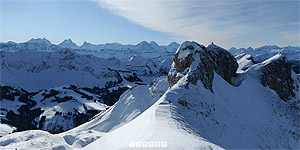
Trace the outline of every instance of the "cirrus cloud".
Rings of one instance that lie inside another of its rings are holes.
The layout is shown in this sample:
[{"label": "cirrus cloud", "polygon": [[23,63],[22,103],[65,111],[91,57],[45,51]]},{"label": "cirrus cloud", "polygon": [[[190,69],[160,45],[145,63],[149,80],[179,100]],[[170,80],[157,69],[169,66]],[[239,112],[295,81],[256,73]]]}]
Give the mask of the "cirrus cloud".
[{"label": "cirrus cloud", "polygon": [[271,0],[259,1],[255,0],[249,1],[243,1],[231,0],[227,1],[215,0],[211,1],[207,0],[121,0],[92,0],[102,7],[135,23],[150,29],[166,33],[170,35],[178,41],[189,40],[194,40],[206,45],[212,42],[214,42],[226,48],[233,46],[237,47],[246,46],[258,46],[267,44],[290,45],[297,45],[299,37],[294,34],[299,32],[299,1],[269,1]]}]

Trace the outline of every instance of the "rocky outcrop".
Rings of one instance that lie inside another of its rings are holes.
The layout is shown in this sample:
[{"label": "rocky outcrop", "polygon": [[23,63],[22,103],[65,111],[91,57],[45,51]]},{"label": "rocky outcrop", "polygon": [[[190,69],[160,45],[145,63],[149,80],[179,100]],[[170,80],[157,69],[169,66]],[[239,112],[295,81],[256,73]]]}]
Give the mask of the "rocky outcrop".
[{"label": "rocky outcrop", "polygon": [[233,84],[231,80],[236,74],[237,69],[238,65],[234,57],[228,52],[224,49],[213,44],[209,45],[206,49],[206,47],[195,42],[185,41],[180,47],[175,54],[174,57],[172,66],[168,75],[168,79],[170,87],[177,83],[182,77],[188,73],[190,73],[187,78],[188,83],[196,84],[200,80],[203,84],[203,86],[213,92],[212,88],[212,84],[214,76],[214,72],[221,76],[226,81],[231,84]]},{"label": "rocky outcrop", "polygon": [[227,82],[232,84],[232,76],[233,78],[236,74],[237,68],[238,68],[238,64],[233,56],[226,50],[220,47],[215,45],[213,43],[207,47],[207,51],[209,54],[209,55],[215,63],[216,65],[215,70],[217,74],[218,74],[227,81]]},{"label": "rocky outcrop", "polygon": [[201,63],[198,63],[198,64],[195,70],[192,70],[192,74],[189,76],[188,77],[188,82],[193,84],[196,85],[199,79],[203,84],[203,86],[207,89],[208,89],[212,92],[213,92],[212,88],[212,84],[214,76],[214,71],[216,68],[215,64],[208,55],[207,55],[203,52],[200,51],[199,54],[199,58],[200,56]]},{"label": "rocky outcrop", "polygon": [[287,101],[292,97],[296,97],[295,90],[299,89],[298,88],[294,83],[295,82],[293,78],[292,77],[292,64],[283,56],[279,54],[263,62],[264,65],[261,69],[262,75],[261,73],[260,80],[263,86],[267,86],[272,89],[275,90],[282,100]]}]

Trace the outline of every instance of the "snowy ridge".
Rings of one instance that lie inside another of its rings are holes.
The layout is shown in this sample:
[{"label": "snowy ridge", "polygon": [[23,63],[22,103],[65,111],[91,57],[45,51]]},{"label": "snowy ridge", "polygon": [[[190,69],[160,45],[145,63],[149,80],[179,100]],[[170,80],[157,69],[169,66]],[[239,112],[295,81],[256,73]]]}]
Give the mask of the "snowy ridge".
[{"label": "snowy ridge", "polygon": [[294,71],[298,74],[300,73],[300,47],[295,46],[291,46],[281,47],[274,45],[273,46],[267,45],[268,46],[263,46],[258,48],[254,48],[254,50],[252,47],[246,48],[238,48],[240,49],[233,48],[229,49],[229,52],[236,56],[240,54],[244,53],[248,54],[252,56],[254,61],[259,62],[261,62],[278,54],[279,53],[283,55],[292,63]]},{"label": "snowy ridge", "polygon": [[237,72],[237,73],[241,73],[247,70],[248,68],[256,63],[253,59],[251,55],[243,53],[241,54],[240,54],[236,56],[235,57],[235,58],[237,61],[239,65]]},{"label": "snowy ridge", "polygon": [[91,129],[96,130],[100,132],[108,132],[113,130],[129,122],[138,116],[155,103],[164,93],[168,89],[167,82],[167,77],[161,77],[155,80],[150,84],[152,85],[149,89],[149,86],[141,85],[135,86],[123,93],[120,98],[118,102],[107,110],[102,113],[98,114],[93,120],[77,128],[72,130],[72,132],[77,132],[75,131],[82,130]]}]

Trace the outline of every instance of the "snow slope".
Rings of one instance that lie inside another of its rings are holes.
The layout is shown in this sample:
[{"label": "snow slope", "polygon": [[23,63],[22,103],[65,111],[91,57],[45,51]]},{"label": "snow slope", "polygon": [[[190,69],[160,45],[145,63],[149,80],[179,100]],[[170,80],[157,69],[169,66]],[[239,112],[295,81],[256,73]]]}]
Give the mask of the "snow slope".
[{"label": "snow slope", "polygon": [[[94,119],[80,126],[69,131],[54,135],[50,138],[63,138],[64,143],[58,144],[62,147],[65,147],[66,144],[68,148],[80,149],[97,139],[102,137],[106,135],[106,133],[121,127],[125,124],[129,122],[141,114],[147,109],[153,105],[163,94],[168,88],[167,77],[162,77],[154,80],[150,85],[151,86],[139,85],[135,86],[123,93],[118,102],[110,108],[94,117]],[[4,146],[6,148],[12,148],[16,146],[24,148],[13,142],[6,143],[11,140],[15,136],[6,136],[6,138],[0,138],[0,146]],[[43,143],[42,139],[46,138],[52,134],[40,135],[41,140],[37,137],[35,142],[31,145],[26,144],[25,148],[30,146],[32,150],[33,149],[39,149]],[[34,134],[35,130],[30,132],[21,132],[23,139]],[[39,134],[40,130],[36,132]],[[14,133],[10,135],[13,135],[18,133]],[[17,143],[23,141],[19,140]]]},{"label": "snow slope", "polygon": [[[151,142],[157,142],[161,143],[166,142],[168,149],[190,149],[188,148],[197,149],[223,149],[218,146],[202,138],[196,134],[191,130],[185,126],[185,124],[181,123],[181,117],[173,113],[177,108],[165,101],[161,99],[142,114],[137,118],[120,128],[115,130],[84,148],[88,150],[91,149],[96,149],[100,147],[104,149],[123,149],[129,148],[129,144],[133,142],[137,143],[140,142],[142,143],[147,142],[147,148]],[[133,145],[136,146],[138,147],[138,145]]]}]

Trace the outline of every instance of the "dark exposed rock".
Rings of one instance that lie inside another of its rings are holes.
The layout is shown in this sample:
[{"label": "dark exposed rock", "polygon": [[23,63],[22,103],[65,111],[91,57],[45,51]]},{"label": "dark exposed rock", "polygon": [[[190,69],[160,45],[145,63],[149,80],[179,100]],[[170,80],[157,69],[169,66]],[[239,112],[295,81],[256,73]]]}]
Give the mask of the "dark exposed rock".
[{"label": "dark exposed rock", "polygon": [[42,129],[46,118],[46,116],[42,116],[39,122],[39,124],[38,128],[41,129]]},{"label": "dark exposed rock", "polygon": [[210,57],[204,54],[206,53],[200,52],[199,53],[200,59],[202,63],[200,63],[198,64],[196,69],[192,71],[192,75],[188,76],[188,82],[189,82],[196,85],[198,80],[200,80],[205,88],[211,90],[209,91],[213,92],[212,88],[212,84],[214,76],[214,72],[215,66],[214,62],[209,58]]},{"label": "dark exposed rock", "polygon": [[116,103],[121,95],[128,89],[130,88],[127,87],[118,87],[118,89],[116,90],[109,91],[111,90],[105,90],[101,96],[101,98],[106,105],[111,106]]},{"label": "dark exposed rock", "polygon": [[188,54],[187,57],[183,58],[185,59],[179,60],[178,58],[178,54],[180,53],[176,53],[174,56],[173,62],[174,60],[175,64],[175,67],[178,73],[179,72],[184,72],[184,71],[188,66],[189,68],[194,61],[194,59],[192,55],[193,54]]},{"label": "dark exposed rock", "polygon": [[73,115],[74,121],[75,126],[78,126],[86,122],[91,118],[97,114],[98,113],[100,112],[96,110],[87,110],[87,113],[86,114],[82,113],[78,113]]},{"label": "dark exposed rock", "polygon": [[[179,81],[189,70],[185,70],[188,69],[190,67],[195,60],[193,57],[193,53],[195,53],[194,46],[196,46],[198,47],[195,49],[201,49],[196,43],[196,42],[185,42],[180,46],[179,51],[176,52],[173,59],[173,63],[169,72],[168,76],[168,80],[170,87],[171,87]],[[181,57],[181,53],[189,53],[183,58]],[[192,44],[194,45],[193,47]]]},{"label": "dark exposed rock", "polygon": [[300,60],[297,61],[293,60],[295,61],[290,61],[292,65],[293,69],[296,74],[300,74]]},{"label": "dark exposed rock", "polygon": [[58,93],[59,95],[59,91],[58,91],[51,89],[49,94],[47,94],[43,93],[43,97],[44,96],[43,100],[40,101],[42,101],[46,99],[57,95]]},{"label": "dark exposed rock", "polygon": [[287,101],[288,101],[290,97],[294,97],[295,95],[294,90],[299,87],[294,86],[294,81],[292,77],[292,64],[284,57],[280,57],[275,60],[262,67],[261,72],[262,70],[262,74],[260,78],[261,82],[263,86],[267,86],[272,89],[275,90],[282,100]]},{"label": "dark exposed rock", "polygon": [[29,108],[28,105],[22,105],[18,110],[19,114],[15,114],[11,109],[6,115],[7,120],[5,119],[1,119],[2,124],[3,123],[7,123],[11,125],[16,127],[17,129],[17,131],[23,131],[28,130],[37,129],[37,123],[34,119],[40,115],[43,111],[39,108],[35,108],[37,109],[30,110],[30,106]]},{"label": "dark exposed rock", "polygon": [[89,88],[85,87],[83,88],[79,88],[93,94],[96,94],[100,96],[100,97],[101,98],[96,100],[99,101],[109,106],[111,106],[116,103],[121,95],[128,89],[130,88],[126,87],[118,87],[118,89],[109,90],[108,88],[101,88],[97,87]]},{"label": "dark exposed rock", "polygon": [[62,98],[58,97],[55,97],[55,100],[52,100],[52,102],[56,102],[60,103],[70,101],[68,100],[73,100],[73,97],[71,96],[66,96]]},{"label": "dark exposed rock", "polygon": [[0,97],[0,101],[4,99],[10,100],[13,101],[15,100],[15,96],[19,96],[20,94],[20,92],[16,89],[13,88],[9,86],[1,86],[0,89],[1,93]]},{"label": "dark exposed rock", "polygon": [[123,78],[130,82],[137,82],[135,81],[140,82],[144,82],[139,78],[138,77],[136,73],[131,74],[133,75],[129,75],[126,77]]},{"label": "dark exposed rock", "polygon": [[238,68],[238,64],[235,59],[229,52],[222,48],[217,46],[212,43],[211,45],[210,45],[206,48],[209,54],[209,55],[216,65],[215,69],[216,73],[229,83],[232,84],[232,76],[233,78],[236,74],[237,68]]}]

